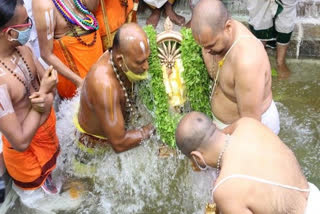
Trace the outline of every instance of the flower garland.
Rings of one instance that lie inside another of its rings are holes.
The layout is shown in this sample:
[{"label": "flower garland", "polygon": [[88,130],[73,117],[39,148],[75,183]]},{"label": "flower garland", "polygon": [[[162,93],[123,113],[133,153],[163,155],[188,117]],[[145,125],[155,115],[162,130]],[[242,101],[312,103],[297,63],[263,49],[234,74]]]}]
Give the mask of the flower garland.
[{"label": "flower garland", "polygon": [[[149,110],[153,116],[158,136],[159,134],[161,140],[171,147],[175,147],[175,131],[178,123],[183,115],[169,111],[168,95],[166,93],[163,81],[162,71],[159,57],[158,56],[158,46],[156,40],[157,33],[152,26],[146,26],[144,29],[147,35],[148,35],[151,54],[149,58],[149,73],[151,77],[148,80],[140,82],[138,87],[139,91],[138,96]],[[187,90],[187,98],[192,110],[203,112],[208,115],[211,115],[211,111],[209,98],[210,94],[210,81],[203,61],[201,57],[201,48],[195,43],[190,30],[182,29],[181,32],[183,36],[183,40],[181,44],[181,54],[185,71],[183,77],[184,78]]]}]

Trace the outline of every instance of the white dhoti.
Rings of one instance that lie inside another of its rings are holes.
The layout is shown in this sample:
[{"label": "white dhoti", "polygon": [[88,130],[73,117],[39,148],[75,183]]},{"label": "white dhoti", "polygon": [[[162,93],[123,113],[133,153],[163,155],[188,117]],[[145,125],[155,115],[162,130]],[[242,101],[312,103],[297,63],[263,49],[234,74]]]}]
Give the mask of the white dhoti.
[{"label": "white dhoti", "polygon": [[256,37],[263,41],[267,41],[276,40],[280,44],[287,44],[290,40],[293,29],[294,30],[296,15],[296,0],[278,0],[274,1],[258,0],[247,0],[247,8],[249,12],[249,25],[250,29]]},{"label": "white dhoti", "polygon": [[166,0],[145,0],[143,1],[147,3],[147,4],[156,8],[160,8],[168,1]]},{"label": "white dhoti", "polygon": [[217,128],[221,130],[229,126],[231,124],[226,124],[220,120],[212,113],[212,117],[214,117],[212,119],[214,124],[215,124]]},{"label": "white dhoti", "polygon": [[279,134],[280,129],[280,125],[279,114],[276,106],[274,102],[275,101],[272,101],[268,109],[262,114],[261,119],[262,124],[263,124],[269,128],[277,135]]},{"label": "white dhoti", "polygon": [[315,184],[309,183],[309,187],[310,191],[309,193],[307,205],[305,210],[304,214],[316,214],[320,213],[320,193],[319,189],[314,185]]},{"label": "white dhoti", "polygon": [[[276,106],[274,102],[275,101],[272,101],[268,109],[262,114],[261,119],[262,124],[263,124],[269,128],[277,135],[279,134],[280,129],[280,125],[279,114]],[[213,122],[217,127],[218,128],[222,130],[223,129],[230,125],[231,124],[226,124],[220,120],[213,114]]]}]

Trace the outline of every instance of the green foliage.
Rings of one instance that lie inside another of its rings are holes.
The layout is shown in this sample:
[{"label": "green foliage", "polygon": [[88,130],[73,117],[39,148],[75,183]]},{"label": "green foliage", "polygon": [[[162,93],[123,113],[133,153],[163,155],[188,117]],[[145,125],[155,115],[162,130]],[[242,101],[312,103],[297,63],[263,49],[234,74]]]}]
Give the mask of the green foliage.
[{"label": "green foliage", "polygon": [[165,91],[165,87],[163,83],[162,71],[160,61],[158,54],[156,38],[156,32],[153,27],[149,25],[144,28],[144,29],[148,36],[151,53],[149,60],[149,72],[151,79],[145,86],[141,88],[139,95],[145,96],[142,99],[147,108],[152,111],[155,118],[155,123],[157,130],[157,132],[160,136],[161,140],[173,148],[175,145],[175,130],[178,122],[181,116],[176,114],[170,113],[168,101],[168,97]]},{"label": "green foliage", "polygon": [[[160,136],[161,140],[171,147],[175,147],[175,130],[179,121],[183,115],[171,112],[169,109],[168,97],[165,91],[160,60],[158,56],[158,48],[156,40],[157,33],[151,25],[144,27],[144,29],[148,36],[151,53],[149,60],[149,73],[151,77],[149,80],[139,83],[139,95],[146,107],[151,111],[155,121],[157,132]],[[210,91],[210,81],[203,60],[202,61],[201,48],[195,43],[190,30],[182,29],[183,39],[181,46],[181,50],[184,69],[185,70],[183,77],[186,83],[187,94],[187,98],[190,103],[192,110],[199,111],[211,116],[210,99],[209,101]]]},{"label": "green foliage", "polygon": [[192,110],[202,112],[211,117],[210,94],[210,88],[211,82],[209,76],[202,58],[201,47],[197,45],[193,37],[192,33],[190,29],[182,28],[181,32],[183,36],[183,39],[181,43],[181,55],[185,72],[183,73],[183,77],[186,83],[187,95]]}]

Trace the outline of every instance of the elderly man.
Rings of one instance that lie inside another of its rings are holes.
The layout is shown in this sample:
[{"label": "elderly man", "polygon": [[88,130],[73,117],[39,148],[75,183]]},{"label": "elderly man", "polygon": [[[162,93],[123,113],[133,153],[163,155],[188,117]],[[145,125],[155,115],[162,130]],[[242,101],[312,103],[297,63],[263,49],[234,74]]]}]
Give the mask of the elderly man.
[{"label": "elderly man", "polygon": [[[56,165],[56,160],[59,153],[59,143],[56,135],[55,124],[56,120],[54,111],[52,107],[54,95],[53,91],[57,81],[57,74],[51,67],[46,73],[29,48],[25,46],[29,38],[32,26],[32,21],[28,16],[22,0],[0,0],[0,14],[1,18],[0,23],[0,131],[3,135],[3,154],[6,167],[9,174],[13,179],[14,183],[14,187],[18,193],[27,190],[35,190],[41,187],[46,192],[53,193],[57,193],[57,190],[53,183],[50,175]],[[41,83],[38,78],[42,78]]]},{"label": "elderly man", "polygon": [[276,48],[277,50],[277,54],[276,58],[277,68],[280,77],[284,78],[290,76],[290,71],[286,64],[286,55],[292,33],[294,29],[296,16],[296,5],[298,1],[294,0],[249,0],[247,3],[247,8],[249,12],[249,27],[253,34],[267,45],[267,47]]},{"label": "elderly man", "polygon": [[203,47],[203,57],[210,76],[214,79],[214,83],[211,95],[211,104],[214,121],[218,127],[222,129],[242,117],[251,117],[261,121],[277,134],[280,131],[278,111],[272,99],[271,82],[271,68],[267,54],[261,42],[255,38],[253,34],[241,23],[231,18],[222,2],[215,0],[201,0],[196,6],[193,11],[193,16],[191,22],[191,26],[192,32],[197,43]]},{"label": "elderly man", "polygon": [[75,94],[77,87],[81,86],[83,79],[91,67],[103,53],[102,45],[100,35],[98,30],[99,26],[95,17],[92,13],[97,9],[100,0],[79,0],[71,1],[49,0],[43,0],[39,1],[33,1],[33,13],[38,34],[41,56],[47,64],[52,65],[59,73],[59,82],[57,86],[58,92],[61,98],[72,98]]},{"label": "elderly man", "polygon": [[179,123],[176,132],[176,140],[178,148],[188,157],[192,159],[201,169],[205,170],[211,167],[217,168],[217,177],[212,191],[213,199],[220,211],[225,214],[241,213],[254,214],[280,214],[284,213],[297,214],[314,214],[319,213],[320,207],[320,194],[319,190],[314,184],[308,183],[302,172],[298,162],[293,153],[281,140],[266,127],[258,121],[251,118],[242,118],[222,132],[212,122],[208,117],[201,113],[197,112],[193,112],[186,115]]},{"label": "elderly man", "polygon": [[115,152],[123,152],[139,145],[142,140],[149,138],[153,131],[152,125],[148,125],[135,130],[126,130],[125,125],[126,118],[133,112],[133,100],[131,100],[132,94],[133,82],[147,78],[148,60],[150,53],[148,42],[145,32],[136,24],[132,23],[123,25],[116,34],[114,39],[113,48],[103,54],[96,64],[92,67],[85,80],[81,92],[80,103],[80,107],[76,123],[76,127],[84,134],[86,134],[89,138],[86,146],[96,146],[91,144],[97,137],[101,140],[98,144],[104,144],[111,145]]}]

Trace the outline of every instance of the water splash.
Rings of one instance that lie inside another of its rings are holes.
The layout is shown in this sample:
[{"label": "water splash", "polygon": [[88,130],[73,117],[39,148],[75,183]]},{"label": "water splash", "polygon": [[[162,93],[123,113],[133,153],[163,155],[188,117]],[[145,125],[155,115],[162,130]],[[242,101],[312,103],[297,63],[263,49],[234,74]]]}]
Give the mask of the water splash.
[{"label": "water splash", "polygon": [[298,60],[300,52],[300,47],[302,42],[304,31],[301,23],[297,23],[298,32],[297,34],[296,41],[297,39],[296,52],[296,57]]},{"label": "water splash", "polygon": [[[73,177],[85,177],[89,178],[88,185],[91,185],[82,202],[80,207],[77,208],[77,212],[100,213],[184,213],[188,212],[197,213],[202,213],[206,202],[210,200],[210,190],[212,178],[204,172],[196,173],[191,170],[190,164],[183,155],[172,156],[165,158],[158,157],[160,143],[159,136],[154,136],[150,139],[144,142],[141,146],[123,153],[117,154],[110,149],[101,156],[97,156],[88,162],[94,165],[96,169],[94,173],[90,175],[82,175],[73,170],[72,161],[77,151],[75,142],[74,127],[71,120],[76,111],[75,107],[79,101],[79,97],[75,97],[74,99],[62,102],[57,113],[57,133],[59,137],[61,146],[61,154],[58,160],[59,171],[63,171],[67,176],[67,180]],[[132,122],[136,124],[146,124],[151,117],[145,111],[138,121]],[[143,112],[143,108],[139,108]]]}]

